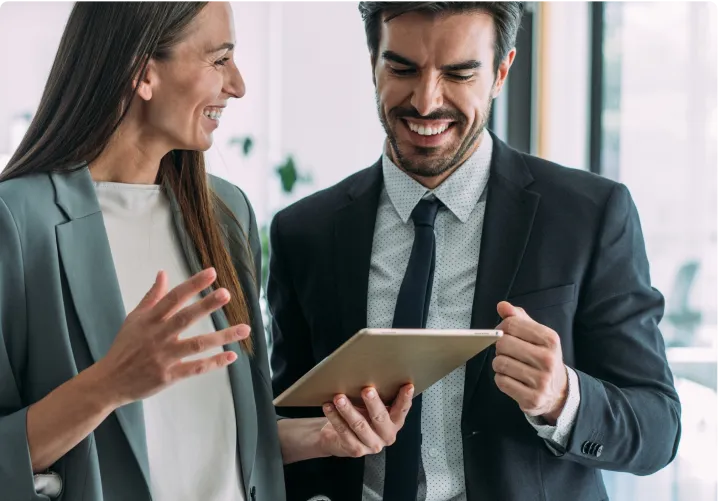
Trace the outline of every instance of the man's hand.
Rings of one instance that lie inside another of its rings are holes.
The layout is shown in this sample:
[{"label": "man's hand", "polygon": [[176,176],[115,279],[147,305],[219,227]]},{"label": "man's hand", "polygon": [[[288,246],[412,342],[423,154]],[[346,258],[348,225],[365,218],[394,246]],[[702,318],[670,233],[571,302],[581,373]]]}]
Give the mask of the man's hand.
[{"label": "man's hand", "polygon": [[559,336],[555,331],[532,320],[523,309],[504,301],[498,304],[497,310],[503,321],[496,327],[505,333],[496,343],[496,356],[492,364],[495,374],[495,381],[499,389],[518,403],[521,410],[530,416],[541,416],[551,425],[555,425],[565,403],[568,390],[568,376],[563,360]]},{"label": "man's hand", "polygon": [[406,385],[400,389],[391,409],[386,407],[374,388],[365,388],[361,394],[366,408],[355,407],[345,395],[336,395],[332,403],[325,404],[322,409],[329,422],[320,431],[320,447],[328,455],[343,457],[361,457],[368,454],[375,454],[395,442],[397,433],[402,427],[411,405],[414,390],[412,385]]}]

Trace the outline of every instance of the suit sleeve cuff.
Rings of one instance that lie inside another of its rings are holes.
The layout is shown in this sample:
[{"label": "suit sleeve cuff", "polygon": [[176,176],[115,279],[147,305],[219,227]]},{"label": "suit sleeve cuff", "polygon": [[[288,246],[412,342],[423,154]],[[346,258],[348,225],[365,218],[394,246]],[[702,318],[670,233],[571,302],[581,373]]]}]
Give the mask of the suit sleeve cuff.
[{"label": "suit sleeve cuff", "polygon": [[2,494],[7,494],[12,499],[22,499],[28,501],[47,501],[49,498],[36,490],[27,440],[26,418],[28,408],[26,407],[11,414],[0,417],[0,454],[0,483]]},{"label": "suit sleeve cuff", "polygon": [[568,378],[568,385],[567,398],[563,409],[558,418],[555,426],[549,425],[540,417],[534,417],[525,415],[528,421],[546,443],[547,447],[556,455],[562,455],[566,449],[571,433],[573,430],[580,403],[580,393],[577,374],[570,367],[566,367]]}]

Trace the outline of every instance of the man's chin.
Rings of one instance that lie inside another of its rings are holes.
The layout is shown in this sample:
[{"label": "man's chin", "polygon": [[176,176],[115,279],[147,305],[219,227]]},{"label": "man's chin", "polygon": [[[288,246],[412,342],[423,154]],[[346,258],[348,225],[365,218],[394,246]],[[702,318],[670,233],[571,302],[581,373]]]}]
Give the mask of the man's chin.
[{"label": "man's chin", "polygon": [[455,149],[436,148],[428,148],[411,146],[408,148],[400,146],[397,165],[398,165],[408,172],[425,177],[431,177],[440,175],[450,167],[451,161],[455,155]]},{"label": "man's chin", "polygon": [[441,157],[443,161],[432,162],[428,162],[426,157],[413,157],[403,158],[399,165],[403,170],[411,174],[422,177],[429,178],[440,176],[450,169],[451,169],[451,162],[447,162],[443,157]]}]

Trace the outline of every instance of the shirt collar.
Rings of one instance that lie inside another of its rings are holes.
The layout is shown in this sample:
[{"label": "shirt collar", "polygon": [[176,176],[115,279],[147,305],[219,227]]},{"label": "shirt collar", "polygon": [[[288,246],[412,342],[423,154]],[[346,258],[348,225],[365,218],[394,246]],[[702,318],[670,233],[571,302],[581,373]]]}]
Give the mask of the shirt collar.
[{"label": "shirt collar", "polygon": [[382,157],[382,167],[385,187],[390,200],[403,222],[407,223],[413,210],[421,199],[429,194],[437,197],[462,223],[466,222],[476,206],[488,182],[493,145],[493,139],[486,129],[482,135],[481,142],[476,151],[440,185],[435,190],[429,190],[411,177],[392,162],[385,151]]}]

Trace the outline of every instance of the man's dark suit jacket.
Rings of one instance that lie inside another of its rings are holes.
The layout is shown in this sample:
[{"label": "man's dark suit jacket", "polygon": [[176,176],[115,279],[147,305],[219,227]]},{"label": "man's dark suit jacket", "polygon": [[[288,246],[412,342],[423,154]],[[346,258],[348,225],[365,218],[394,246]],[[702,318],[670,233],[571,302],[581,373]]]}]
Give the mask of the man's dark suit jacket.
[{"label": "man's dark suit jacket", "polygon": [[[667,465],[675,456],[680,434],[680,406],[658,324],[665,308],[662,295],[651,287],[648,262],[637,212],[626,186],[586,172],[565,168],[513,150],[495,137],[471,328],[494,328],[500,321],[495,308],[504,298],[525,309],[534,320],[555,330],[560,335],[565,363],[577,371],[580,389],[580,405],[572,435],[562,456],[555,456],[537,434],[515,402],[496,388],[491,362],[496,350],[486,350],[467,363],[461,430],[468,501],[595,501],[608,499],[600,469],[648,475]],[[271,253],[268,298],[273,318],[273,390],[277,396],[366,324],[368,279],[374,227],[383,179],[380,162],[326,190],[316,193],[278,213],[271,226]],[[288,501],[303,500],[322,493],[335,501],[361,501],[364,459],[326,458],[295,463],[285,468]],[[279,408],[277,413],[291,417],[321,416],[321,409]]]}]

